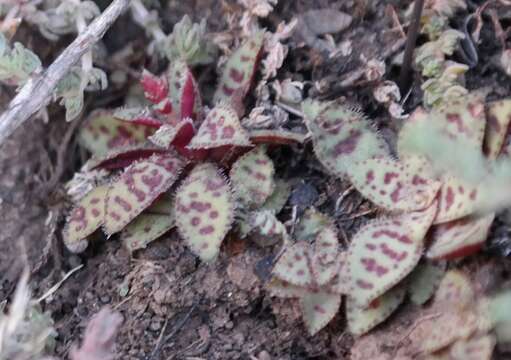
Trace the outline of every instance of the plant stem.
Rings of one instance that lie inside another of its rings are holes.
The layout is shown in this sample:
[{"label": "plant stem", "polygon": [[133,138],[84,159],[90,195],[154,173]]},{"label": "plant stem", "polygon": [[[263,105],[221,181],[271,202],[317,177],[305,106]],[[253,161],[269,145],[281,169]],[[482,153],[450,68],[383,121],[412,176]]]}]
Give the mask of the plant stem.
[{"label": "plant stem", "polygon": [[113,0],[109,7],[88,26],[84,32],[80,33],[77,37],[41,75],[31,79],[25,84],[0,117],[0,145],[21,125],[35,113],[48,104],[58,83],[81,58],[86,53],[90,50],[95,43],[99,41],[123,11],[128,7],[130,0]]},{"label": "plant stem", "polygon": [[422,12],[424,5],[424,0],[415,0],[412,16],[411,22],[407,34],[407,40],[403,60],[400,76],[399,82],[402,93],[405,93],[407,88],[409,88],[410,84],[411,66],[417,38],[419,33],[420,25],[420,20]]}]

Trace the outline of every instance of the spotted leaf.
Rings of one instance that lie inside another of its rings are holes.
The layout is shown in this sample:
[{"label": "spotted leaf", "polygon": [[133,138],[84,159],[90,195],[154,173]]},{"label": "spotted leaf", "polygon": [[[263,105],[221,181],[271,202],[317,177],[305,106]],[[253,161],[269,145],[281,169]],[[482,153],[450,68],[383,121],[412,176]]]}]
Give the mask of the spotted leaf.
[{"label": "spotted leaf", "polygon": [[86,195],[76,204],[67,220],[67,223],[63,233],[63,239],[64,243],[69,250],[76,253],[84,251],[88,244],[86,237],[90,235],[100,227],[104,220],[104,214],[105,202],[108,185],[102,185],[95,188]]},{"label": "spotted leaf", "polygon": [[144,126],[118,120],[112,116],[111,112],[100,110],[92,113],[86,120],[80,131],[79,136],[80,144],[93,154],[99,156],[103,156],[111,150],[120,146],[123,146],[143,143],[147,137],[154,133],[155,129],[151,127]]},{"label": "spotted leaf", "polygon": [[326,215],[318,211],[314,208],[308,208],[304,213],[300,220],[295,229],[294,236],[297,241],[303,241],[312,242],[323,228],[330,227],[335,228],[334,223],[332,219]]},{"label": "spotted leaf", "polygon": [[422,254],[424,236],[430,226],[436,211],[436,203],[433,203],[430,207],[422,211],[409,213],[393,218],[385,220],[378,220],[370,222],[359,230],[352,240],[348,252],[348,269],[351,281],[351,288],[350,295],[358,306],[365,308],[374,300],[398,283],[414,269]]},{"label": "spotted leaf", "polygon": [[320,113],[318,117],[314,119],[307,119],[306,123],[312,136],[314,150],[317,157],[322,164],[333,174],[342,177],[349,173],[354,163],[366,160],[375,157],[389,157],[388,147],[385,142],[371,127],[368,122],[360,112],[348,109],[339,104]]},{"label": "spotted leaf", "polygon": [[175,153],[168,152],[166,153],[158,154],[129,166],[110,186],[107,196],[105,222],[103,227],[108,236],[121,230],[145,209],[151,205],[158,196],[170,188],[176,180],[185,164],[185,162]]},{"label": "spotted leaf", "polygon": [[410,161],[400,161],[384,158],[374,158],[355,163],[349,173],[350,180],[354,186],[362,195],[370,200],[378,206],[390,211],[411,211],[423,209],[429,206],[435,198],[441,183],[431,178],[427,177],[429,173],[427,161],[423,158],[415,157],[410,157]]},{"label": "spotted leaf", "polygon": [[333,227],[326,227],[319,232],[314,244],[314,252],[312,257],[311,266],[312,274],[314,278],[314,282],[318,285],[323,285],[329,282],[338,274],[340,262],[336,259],[339,255],[337,233]]},{"label": "spotted leaf", "polygon": [[305,135],[298,133],[284,130],[280,129],[277,130],[259,129],[249,131],[249,136],[252,143],[257,144],[270,144],[285,145],[302,144],[305,140]]},{"label": "spotted leaf", "polygon": [[125,227],[121,233],[120,238],[129,251],[132,252],[138,249],[144,248],[151,242],[155,240],[175,226],[175,217],[173,204],[170,198],[164,197],[159,199]]},{"label": "spotted leaf", "polygon": [[271,195],[269,196],[261,207],[261,210],[269,210],[277,214],[282,211],[290,195],[291,191],[291,187],[290,183],[284,180],[280,179],[275,179],[275,187]]},{"label": "spotted leaf", "polygon": [[225,146],[250,146],[252,145],[245,130],[243,129],[235,112],[231,107],[225,104],[219,104],[210,111],[201,125],[197,133],[193,138],[188,147],[192,149],[207,149]]},{"label": "spotted leaf", "polygon": [[308,291],[306,288],[294,285],[290,283],[280,279],[273,277],[269,282],[266,287],[272,296],[283,298],[300,298],[304,296]]},{"label": "spotted leaf", "polygon": [[368,308],[360,308],[350,297],[347,298],[346,309],[346,313],[349,331],[354,335],[359,336],[366,333],[373,328],[384,321],[397,309],[404,299],[406,292],[403,287],[397,287],[390,290],[378,298],[372,301]]},{"label": "spotted leaf", "polygon": [[153,135],[148,138],[151,142],[163,148],[169,148],[173,144],[184,146],[189,143],[189,142],[193,136],[194,131],[193,128],[193,122],[191,118],[187,118],[179,121],[175,124],[166,124],[160,127]]},{"label": "spotted leaf", "polygon": [[467,217],[462,219],[440,224],[434,226],[430,236],[432,242],[426,254],[427,257],[433,259],[445,259],[449,260],[470,255],[481,249],[485,242],[491,225],[493,223],[494,213],[483,217]]},{"label": "spotted leaf", "polygon": [[275,188],[274,176],[275,170],[273,162],[267,155],[264,147],[257,147],[238,159],[233,165],[230,172],[230,178],[238,199],[244,205],[248,207],[259,207],[266,201],[273,192]]},{"label": "spotted leaf", "polygon": [[483,100],[479,95],[471,95],[451,102],[439,109],[433,110],[429,113],[421,108],[416,109],[403,126],[399,134],[397,147],[399,156],[407,154],[419,154],[428,155],[421,152],[421,146],[417,145],[431,140],[424,137],[424,128],[434,128],[443,136],[454,141],[458,141],[478,149],[482,149],[482,143],[484,135],[485,123],[485,118]]},{"label": "spotted leaf", "polygon": [[422,305],[428,301],[434,294],[445,273],[445,264],[429,263],[420,263],[410,275],[408,281],[408,289],[410,296],[410,300],[417,305]]},{"label": "spotted leaf", "polygon": [[491,360],[496,341],[494,335],[486,335],[482,336],[474,336],[469,339],[465,340],[459,340],[451,346],[450,352],[450,356],[452,360]]},{"label": "spotted leaf", "polygon": [[195,167],[176,192],[176,219],[178,231],[192,251],[204,261],[214,260],[218,255],[221,243],[233,223],[234,213],[233,197],[228,183],[217,167],[211,163],[204,163]]},{"label": "spotted leaf", "polygon": [[333,293],[347,295],[350,291],[350,279],[349,272],[347,268],[347,255],[348,255],[347,251],[343,251],[338,254],[336,261],[338,261],[338,265],[337,267],[338,271],[336,275],[331,282],[325,285],[325,287],[328,291]]},{"label": "spotted leaf", "polygon": [[178,119],[193,118],[191,119],[197,120],[200,118],[202,110],[202,101],[197,83],[191,71],[186,63],[181,60],[175,60],[169,67],[167,74],[167,78],[169,89],[169,94],[171,101],[173,112]]},{"label": "spotted leaf", "polygon": [[309,265],[310,253],[309,247],[306,243],[300,242],[288,247],[284,252],[275,265],[273,270],[273,274],[280,279],[288,282],[294,285],[301,286],[310,285],[312,282],[312,276]]},{"label": "spotted leaf", "polygon": [[470,307],[474,303],[475,297],[474,289],[470,280],[464,273],[458,270],[450,270],[445,275],[441,281],[434,299],[435,304],[447,304],[446,307],[454,307],[462,309]]},{"label": "spotted leaf", "polygon": [[158,147],[147,144],[138,144],[136,145],[131,145],[118,147],[101,156],[97,155],[92,156],[86,163],[86,169],[93,170],[97,169],[114,170],[126,168],[134,162],[148,158],[155,154],[163,153],[165,151]]},{"label": "spotted leaf", "polygon": [[308,331],[310,335],[314,335],[331,321],[338,311],[341,301],[341,295],[331,293],[319,290],[320,291],[309,291],[305,296],[301,297],[300,302],[303,318]]},{"label": "spotted leaf", "polygon": [[[214,103],[225,101],[232,104],[244,98],[250,88],[256,69],[259,60],[264,38],[264,32],[260,31],[250,38],[235,51],[232,54],[228,60],[223,71],[217,88],[214,97]],[[240,117],[242,112],[240,111]]]},{"label": "spotted leaf", "polygon": [[511,119],[511,98],[498,101],[487,104],[487,123],[485,137],[485,151],[487,156],[491,159],[495,159],[500,154],[505,141]]},{"label": "spotted leaf", "polygon": [[438,212],[434,221],[435,224],[443,223],[462,218],[473,213],[477,210],[478,203],[481,198],[481,193],[478,188],[478,187],[456,177],[450,175],[443,177],[438,199],[439,199]]}]

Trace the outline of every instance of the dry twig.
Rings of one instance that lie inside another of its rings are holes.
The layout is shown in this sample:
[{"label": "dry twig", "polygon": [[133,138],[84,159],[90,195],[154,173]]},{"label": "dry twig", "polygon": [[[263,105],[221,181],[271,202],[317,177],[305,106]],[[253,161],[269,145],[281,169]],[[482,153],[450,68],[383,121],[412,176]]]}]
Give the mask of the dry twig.
[{"label": "dry twig", "polygon": [[88,26],[84,32],[79,35],[43,73],[35,78],[29,80],[22,88],[16,97],[10,103],[6,110],[0,117],[0,145],[21,125],[35,113],[50,102],[54,90],[61,79],[67,74],[71,67],[77,63],[83,55],[89,51],[95,43],[99,41],[123,11],[128,7],[130,0],[114,0],[108,8]]}]

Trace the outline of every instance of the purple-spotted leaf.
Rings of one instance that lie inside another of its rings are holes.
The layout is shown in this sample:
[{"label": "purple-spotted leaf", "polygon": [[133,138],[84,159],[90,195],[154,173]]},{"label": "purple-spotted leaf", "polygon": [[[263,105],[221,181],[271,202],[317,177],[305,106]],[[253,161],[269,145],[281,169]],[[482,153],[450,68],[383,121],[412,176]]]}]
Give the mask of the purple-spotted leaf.
[{"label": "purple-spotted leaf", "polygon": [[480,250],[486,240],[489,230],[494,218],[495,214],[491,214],[483,217],[469,217],[440,224],[434,226],[430,235],[432,242],[425,256],[431,259],[445,259],[449,260],[470,255]]},{"label": "purple-spotted leaf", "polygon": [[491,360],[496,341],[495,337],[492,335],[485,335],[483,336],[475,336],[470,338],[466,340],[459,340],[452,345],[450,351],[450,360]]},{"label": "purple-spotted leaf", "polygon": [[434,294],[445,273],[445,263],[420,263],[410,275],[408,279],[408,289],[410,296],[410,300],[417,305],[422,305],[428,301]]},{"label": "purple-spotted leaf", "polygon": [[511,98],[498,101],[487,104],[487,123],[485,137],[485,151],[488,158],[495,159],[501,152],[506,136],[508,133],[509,126],[511,119]]},{"label": "purple-spotted leaf", "polygon": [[308,331],[310,335],[314,335],[331,321],[339,310],[341,299],[341,295],[337,294],[334,294],[320,290],[314,291],[309,290],[305,296],[301,297],[300,302],[303,318]]},{"label": "purple-spotted leaf", "polygon": [[438,116],[431,117],[429,121],[437,121],[443,125],[446,134],[453,139],[461,138],[477,147],[478,149],[482,149],[486,122],[485,123],[484,97],[480,94],[474,92],[469,95],[447,103],[438,109]]},{"label": "purple-spotted leaf", "polygon": [[397,309],[404,299],[406,292],[404,287],[399,286],[390,290],[378,298],[372,301],[368,308],[360,308],[348,295],[346,306],[346,313],[348,324],[348,328],[351,333],[356,336],[363,335],[376,326],[384,321]]},{"label": "purple-spotted leaf", "polygon": [[288,247],[284,252],[275,265],[273,270],[273,274],[280,279],[298,286],[304,286],[312,284],[312,274],[309,266],[310,254],[309,245],[303,242],[299,242]]},{"label": "purple-spotted leaf", "polygon": [[326,284],[325,288],[330,292],[338,294],[342,294],[345,295],[349,294],[350,288],[350,282],[349,273],[347,269],[347,254],[348,256],[347,250],[339,253],[337,257],[338,265],[338,271],[336,275],[330,283]]},{"label": "purple-spotted leaf", "polygon": [[430,172],[428,167],[429,163],[423,158],[409,156],[407,161],[398,161],[388,158],[376,158],[368,159],[358,163],[353,164],[349,172],[349,176],[350,180],[354,186],[362,195],[370,200],[375,204],[389,211],[411,211],[423,209],[427,207],[433,202],[440,187],[441,183],[427,176]]},{"label": "purple-spotted leaf", "polygon": [[167,79],[169,86],[169,94],[172,106],[172,113],[179,119],[191,118],[197,120],[200,118],[202,110],[202,100],[200,96],[200,91],[191,71],[186,63],[181,60],[177,60],[171,64],[167,73]]},{"label": "purple-spotted leaf", "polygon": [[339,255],[337,233],[333,227],[326,227],[318,234],[314,244],[314,253],[311,262],[311,269],[315,284],[320,285],[324,285],[329,282],[338,274],[340,262],[337,259]]},{"label": "purple-spotted leaf", "polygon": [[273,192],[275,188],[274,174],[275,170],[273,162],[267,155],[264,147],[260,146],[248,152],[237,160],[233,165],[230,172],[230,179],[238,199],[244,206],[251,207],[261,207]]},{"label": "purple-spotted leaf", "polygon": [[291,187],[290,183],[282,179],[275,179],[275,187],[272,194],[268,197],[260,209],[263,210],[267,210],[271,211],[275,214],[280,213],[284,207],[290,195],[291,191]]},{"label": "purple-spotted leaf", "polygon": [[249,132],[249,136],[252,143],[257,144],[272,144],[283,145],[302,144],[305,140],[305,135],[298,133],[284,130],[280,129],[276,130],[260,129],[256,129]]},{"label": "purple-spotted leaf", "polygon": [[148,138],[151,142],[163,148],[169,148],[176,139],[181,132],[185,130],[186,127],[191,127],[193,130],[193,122],[191,118],[187,118],[180,121],[175,124],[166,124],[160,127],[153,135]]},{"label": "purple-spotted leaf", "polygon": [[283,298],[300,298],[304,296],[308,291],[306,288],[294,285],[290,283],[280,279],[273,277],[266,286],[272,296]]},{"label": "purple-spotted leaf", "polygon": [[242,127],[238,117],[234,110],[229,106],[225,104],[219,104],[210,111],[201,125],[197,133],[193,138],[188,147],[192,149],[207,149],[225,146],[252,146],[247,133]]},{"label": "purple-spotted leaf", "polygon": [[[315,153],[320,162],[333,174],[342,177],[349,173],[354,163],[366,160],[375,157],[388,157],[390,156],[387,144],[377,133],[361,113],[336,103],[327,103],[315,118],[308,118],[306,115],[306,124],[312,136],[313,144]],[[310,111],[313,117],[319,111]]]},{"label": "purple-spotted leaf", "polygon": [[331,218],[324,214],[318,211],[314,208],[308,208],[304,213],[296,227],[294,234],[294,238],[298,241],[304,241],[312,243],[312,242],[316,237],[322,229],[328,227],[335,228],[334,222]]},{"label": "purple-spotted leaf", "polygon": [[148,208],[125,227],[121,233],[120,238],[129,251],[132,252],[138,249],[144,248],[151,242],[155,240],[175,226],[175,216],[173,203],[169,197],[163,197],[157,200]]},{"label": "purple-spotted leaf", "polygon": [[480,198],[480,192],[477,186],[472,185],[456,177],[447,175],[443,177],[438,199],[439,199],[438,212],[434,221],[435,225],[462,218],[475,212]]},{"label": "purple-spotted leaf", "polygon": [[449,270],[440,282],[437,292],[435,294],[434,300],[435,304],[446,304],[447,307],[456,307],[462,309],[467,308],[474,304],[475,296],[475,291],[469,278],[462,272],[458,270]]},{"label": "purple-spotted leaf", "polygon": [[133,162],[151,157],[152,155],[165,152],[164,150],[156,146],[148,144],[138,144],[134,145],[122,146],[109,151],[109,152],[100,156],[99,155],[95,155],[87,161],[86,168],[90,170],[98,169],[115,170],[125,168],[132,164]]},{"label": "purple-spotted leaf", "polygon": [[151,205],[158,196],[170,188],[177,179],[185,163],[177,154],[170,152],[158,154],[129,166],[120,176],[120,177],[111,184],[107,195],[105,220],[103,228],[108,235],[118,232],[121,230],[145,209]]},{"label": "purple-spotted leaf", "polygon": [[88,244],[86,237],[90,235],[100,227],[104,220],[104,214],[105,202],[108,185],[102,185],[93,189],[76,204],[67,220],[67,224],[63,233],[63,239],[64,243],[69,250],[76,253],[84,251]]},{"label": "purple-spotted leaf", "polygon": [[204,163],[195,167],[176,192],[176,220],[178,231],[192,251],[204,261],[212,261],[217,257],[222,240],[230,229],[234,218],[234,204],[230,186],[224,176],[213,163]]},{"label": "purple-spotted leaf", "polygon": [[241,102],[249,90],[254,76],[262,48],[264,37],[264,31],[259,31],[250,38],[235,51],[232,54],[228,60],[222,72],[221,78],[214,96],[214,103],[224,101],[231,103],[241,117],[243,111],[238,111],[241,104],[235,104]]},{"label": "purple-spotted leaf", "polygon": [[422,211],[407,213],[391,219],[371,221],[359,230],[352,240],[348,252],[348,270],[351,282],[351,288],[350,295],[358,306],[365,308],[374,300],[393,287],[410,273],[416,266],[422,254],[424,237],[432,221],[436,211],[436,201],[430,207]]},{"label": "purple-spotted leaf", "polygon": [[155,129],[151,127],[125,122],[114,118],[111,112],[103,110],[99,110],[93,112],[87,119],[79,134],[79,138],[80,144],[93,154],[99,156],[103,156],[113,149],[123,146],[143,143],[147,137],[154,133]]},{"label": "purple-spotted leaf", "polygon": [[423,138],[424,133],[421,129],[430,128],[434,128],[442,135],[449,139],[473,146],[477,149],[482,149],[482,144],[484,136],[485,123],[484,104],[481,95],[474,94],[455,101],[450,102],[441,108],[433,110],[429,113],[421,108],[416,109],[403,126],[399,134],[397,146],[399,157],[408,154],[421,154],[420,147],[415,146],[429,140]]}]

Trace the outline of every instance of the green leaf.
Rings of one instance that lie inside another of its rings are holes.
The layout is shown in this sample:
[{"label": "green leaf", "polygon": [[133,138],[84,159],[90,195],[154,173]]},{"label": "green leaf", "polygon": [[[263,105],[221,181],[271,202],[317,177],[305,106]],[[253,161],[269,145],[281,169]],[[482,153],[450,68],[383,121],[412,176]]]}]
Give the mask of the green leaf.
[{"label": "green leaf", "polygon": [[66,226],[63,233],[63,242],[70,251],[77,253],[82,252],[87,248],[88,244],[86,237],[90,235],[100,227],[104,221],[106,194],[107,196],[108,185],[103,185],[95,188],[86,195],[76,204],[67,220]]},{"label": "green leaf", "polygon": [[236,104],[242,101],[249,90],[252,80],[254,76],[262,47],[264,38],[264,32],[260,31],[250,38],[235,51],[232,53],[225,66],[221,76],[220,81],[214,96],[214,102],[217,103],[223,101],[232,104],[241,117],[242,113]]},{"label": "green leaf", "polygon": [[378,298],[372,301],[368,308],[360,308],[350,297],[347,298],[346,309],[346,313],[348,324],[348,328],[351,333],[356,336],[363,335],[376,326],[384,321],[397,309],[404,299],[406,292],[404,287],[399,286],[390,290]]},{"label": "green leaf", "polygon": [[124,229],[120,235],[121,240],[130,252],[146,247],[151,242],[155,240],[175,226],[175,216],[173,203],[169,197],[164,197],[159,199],[131,222]]},{"label": "green leaf", "polygon": [[[343,177],[347,175],[354,164],[375,157],[390,157],[387,145],[371,126],[362,113],[358,111],[336,103],[330,103],[324,104],[312,102],[305,102],[306,124],[312,136],[314,149],[316,156],[329,172],[339,177]],[[307,117],[308,113],[316,116],[311,118]]]},{"label": "green leaf", "polygon": [[204,163],[195,167],[176,192],[176,203],[175,208],[177,227],[180,234],[192,251],[204,261],[208,262],[214,260],[218,255],[221,243],[232,225],[234,218],[234,206],[233,197],[228,183],[224,176],[213,163]]},{"label": "green leaf", "polygon": [[275,187],[274,175],[275,171],[273,161],[267,155],[264,147],[259,146],[240,157],[233,165],[229,174],[231,182],[238,200],[246,207],[256,208],[262,206],[274,191]]},{"label": "green leaf", "polygon": [[410,294],[410,300],[417,305],[423,305],[433,296],[437,288],[445,273],[445,264],[439,264],[426,262],[418,265],[408,278],[408,290]]}]

